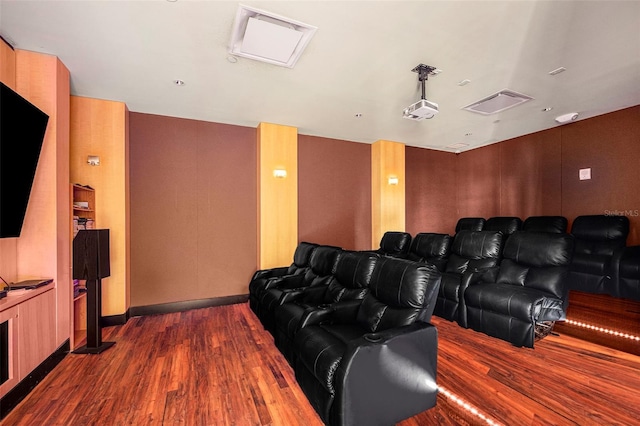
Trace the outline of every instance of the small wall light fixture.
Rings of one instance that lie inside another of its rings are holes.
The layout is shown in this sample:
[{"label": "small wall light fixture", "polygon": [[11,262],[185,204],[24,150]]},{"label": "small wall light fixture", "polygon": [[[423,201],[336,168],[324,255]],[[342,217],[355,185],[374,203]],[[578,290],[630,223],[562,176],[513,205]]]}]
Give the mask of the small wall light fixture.
[{"label": "small wall light fixture", "polygon": [[389,176],[388,179],[388,184],[391,185],[398,185],[399,181],[398,177],[394,176]]},{"label": "small wall light fixture", "polygon": [[92,166],[99,166],[100,164],[100,160],[99,156],[89,155],[87,159],[87,163]]},{"label": "small wall light fixture", "polygon": [[274,169],[273,174],[275,178],[286,178],[287,174],[287,172],[285,169],[281,168],[276,168],[278,169]]}]

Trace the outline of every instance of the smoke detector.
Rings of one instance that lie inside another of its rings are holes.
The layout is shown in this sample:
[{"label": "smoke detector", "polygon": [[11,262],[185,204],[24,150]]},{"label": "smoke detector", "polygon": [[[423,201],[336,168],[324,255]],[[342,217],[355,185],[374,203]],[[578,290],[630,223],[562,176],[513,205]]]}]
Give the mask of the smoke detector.
[{"label": "smoke detector", "polygon": [[555,121],[560,124],[564,124],[578,119],[579,115],[577,112],[573,112],[567,114],[561,115],[555,118]]},{"label": "smoke detector", "polygon": [[438,104],[427,100],[425,96],[425,85],[429,75],[436,75],[442,71],[440,70],[428,65],[423,64],[419,64],[411,71],[419,73],[418,79],[421,84],[421,89],[422,93],[421,100],[411,105],[403,110],[403,118],[419,121],[433,118],[438,112]]}]

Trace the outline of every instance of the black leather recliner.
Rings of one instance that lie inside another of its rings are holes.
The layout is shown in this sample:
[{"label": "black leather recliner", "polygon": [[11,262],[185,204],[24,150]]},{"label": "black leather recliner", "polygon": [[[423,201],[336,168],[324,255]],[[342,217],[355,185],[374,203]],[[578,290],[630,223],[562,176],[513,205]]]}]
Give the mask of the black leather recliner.
[{"label": "black leather recliner", "polygon": [[523,221],[518,217],[498,216],[488,218],[481,230],[494,231],[500,231],[504,234],[503,242],[505,242],[508,237],[515,232],[521,229]]},{"label": "black leather recliner", "polygon": [[541,232],[566,233],[568,228],[568,221],[566,217],[562,216],[530,216],[525,219],[522,225],[522,231]]},{"label": "black leather recliner", "polygon": [[556,321],[566,319],[567,290],[565,282],[572,256],[574,245],[574,238],[568,234],[561,234],[521,231],[513,233],[505,244],[502,261],[496,271],[479,276],[471,282],[464,295],[467,312],[467,323],[469,328],[507,341],[516,346],[533,347],[537,331],[541,338],[548,334]]},{"label": "black leather recliner", "polygon": [[464,302],[464,293],[468,286],[473,274],[484,269],[494,267],[499,264],[502,247],[503,235],[500,231],[474,231],[464,230],[457,233],[454,238],[448,259],[442,277],[441,283],[436,302],[434,314],[445,319],[458,322],[461,326],[466,327],[466,308]]},{"label": "black leather recliner", "polygon": [[331,278],[323,286],[311,286],[294,291],[288,292],[280,299],[280,305],[275,310],[275,322],[276,326],[273,335],[275,344],[292,366],[294,365],[296,356],[293,347],[293,340],[297,331],[309,321],[313,321],[313,317],[323,310],[327,305],[341,301],[362,299],[366,295],[376,262],[381,257],[373,253],[361,252],[350,252],[342,254],[336,264]]},{"label": "black leather recliner", "polygon": [[457,222],[455,229],[456,235],[459,231],[466,230],[475,231],[479,231],[483,230],[484,225],[486,221],[484,218],[478,217],[463,217],[465,218],[460,218]]},{"label": "black leather recliner", "polygon": [[313,251],[318,245],[314,243],[304,242],[300,242],[296,248],[293,259],[293,263],[289,266],[259,270],[255,272],[249,284],[249,306],[254,313],[258,316],[259,302],[263,291],[277,283],[276,279],[286,275],[304,274],[309,268],[309,262]]},{"label": "black leather recliner", "polygon": [[264,289],[260,297],[257,315],[264,328],[272,333],[275,331],[275,312],[278,306],[285,302],[288,294],[297,292],[304,288],[310,287],[317,289],[324,290],[331,280],[333,276],[332,274],[343,251],[340,247],[320,245],[312,251],[308,270],[303,274],[292,275],[280,277],[275,283],[268,288]]},{"label": "black leather recliner", "polygon": [[626,241],[629,231],[629,219],[625,216],[601,215],[587,215],[578,217],[572,222],[571,233],[575,238],[575,249],[568,279],[569,289],[583,292],[616,295],[616,284],[613,278],[615,274],[613,263],[615,257],[619,256],[626,245]]},{"label": "black leather recliner", "polygon": [[450,250],[452,239],[450,235],[438,233],[418,233],[413,237],[409,251],[406,258],[409,260],[417,262],[424,262],[432,264],[436,266],[438,270],[443,271],[445,267]]},{"label": "black leather recliner", "polygon": [[401,257],[405,257],[409,250],[411,243],[412,235],[406,232],[392,231],[386,231],[381,239],[379,248],[372,251],[375,253],[384,256]]},{"label": "black leather recliner", "polygon": [[297,382],[324,423],[332,425],[390,425],[433,407],[436,403],[437,330],[429,323],[440,281],[440,274],[434,266],[396,258],[382,257],[377,261],[367,295],[362,300],[338,302],[315,317],[296,333],[294,343],[297,359],[294,370]]},{"label": "black leather recliner", "polygon": [[617,297],[640,301],[640,246],[630,246],[623,249],[618,257],[614,261],[613,271],[615,275],[616,290],[615,295]]}]

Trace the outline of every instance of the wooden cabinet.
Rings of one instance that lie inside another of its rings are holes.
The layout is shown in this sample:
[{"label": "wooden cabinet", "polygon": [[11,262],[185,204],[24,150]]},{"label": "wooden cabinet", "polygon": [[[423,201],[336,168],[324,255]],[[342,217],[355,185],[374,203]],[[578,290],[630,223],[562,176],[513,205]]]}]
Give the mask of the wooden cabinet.
[{"label": "wooden cabinet", "polygon": [[[73,224],[73,238],[76,235],[79,229],[91,229],[95,228],[95,219],[96,215],[95,206],[95,190],[89,186],[77,184],[71,184],[72,198]],[[82,279],[77,287],[74,279],[73,304],[73,331],[72,350],[82,345],[86,339],[87,317],[87,311],[86,282]]]},{"label": "wooden cabinet", "polygon": [[10,292],[8,296],[0,301],[0,324],[7,323],[6,339],[3,356],[8,363],[8,376],[6,381],[0,385],[0,397],[4,396],[20,382],[29,376],[31,372],[56,351],[56,295],[53,283],[41,288],[30,290],[15,290]]}]

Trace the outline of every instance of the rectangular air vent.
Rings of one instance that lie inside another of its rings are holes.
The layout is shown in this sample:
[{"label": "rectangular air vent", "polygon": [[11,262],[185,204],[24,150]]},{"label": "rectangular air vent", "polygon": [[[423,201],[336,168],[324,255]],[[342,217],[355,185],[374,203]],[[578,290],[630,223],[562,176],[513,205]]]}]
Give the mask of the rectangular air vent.
[{"label": "rectangular air vent", "polygon": [[295,65],[317,28],[312,26],[261,10],[240,5],[237,12],[230,42],[229,52],[234,55],[291,68]]},{"label": "rectangular air vent", "polygon": [[532,97],[508,89],[507,88],[466,106],[461,109],[463,109],[485,115],[488,115],[503,111],[516,106],[533,99]]}]

